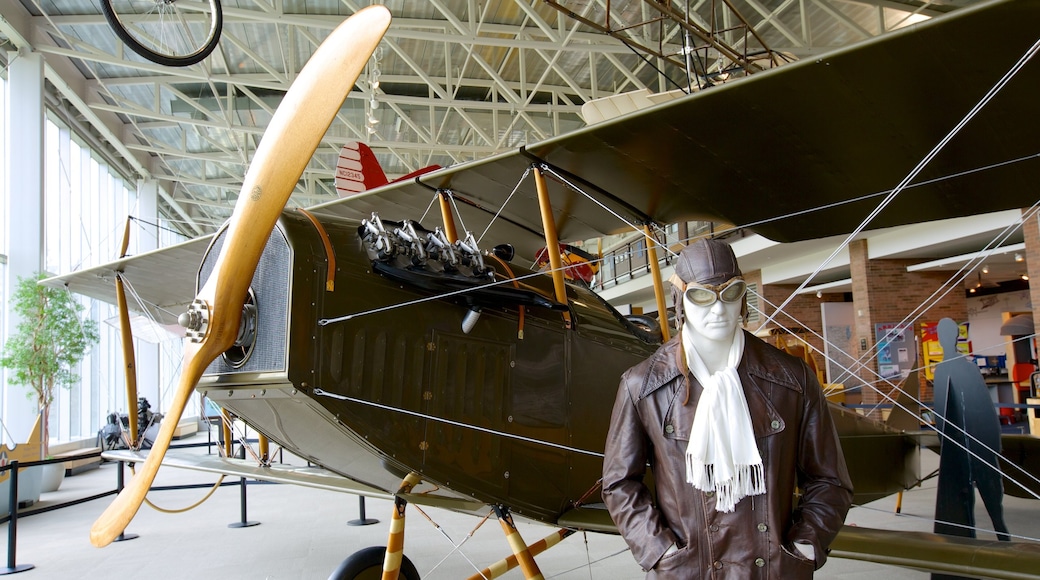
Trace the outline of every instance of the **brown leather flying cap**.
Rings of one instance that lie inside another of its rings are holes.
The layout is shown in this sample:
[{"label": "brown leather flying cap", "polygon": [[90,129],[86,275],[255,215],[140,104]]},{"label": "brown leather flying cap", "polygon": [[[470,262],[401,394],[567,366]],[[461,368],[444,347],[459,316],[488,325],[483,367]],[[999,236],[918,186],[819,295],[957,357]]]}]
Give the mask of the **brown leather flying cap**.
[{"label": "brown leather flying cap", "polygon": [[675,268],[675,274],[685,283],[694,282],[705,285],[716,285],[721,284],[734,277],[742,276],[734,251],[729,244],[720,240],[710,239],[700,239],[685,247],[680,253]]}]

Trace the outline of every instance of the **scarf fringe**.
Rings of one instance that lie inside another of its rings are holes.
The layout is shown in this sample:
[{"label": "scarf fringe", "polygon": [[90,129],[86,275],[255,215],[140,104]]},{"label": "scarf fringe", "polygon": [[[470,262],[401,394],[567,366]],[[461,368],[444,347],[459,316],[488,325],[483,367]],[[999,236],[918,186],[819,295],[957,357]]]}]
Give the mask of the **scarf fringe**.
[{"label": "scarf fringe", "polygon": [[712,491],[716,494],[716,511],[728,513],[734,511],[736,504],[745,497],[765,493],[764,473],[762,463],[755,464],[733,465],[734,471],[731,477],[723,481],[716,480],[714,465],[707,464],[687,455],[687,479],[695,488],[705,492]]}]

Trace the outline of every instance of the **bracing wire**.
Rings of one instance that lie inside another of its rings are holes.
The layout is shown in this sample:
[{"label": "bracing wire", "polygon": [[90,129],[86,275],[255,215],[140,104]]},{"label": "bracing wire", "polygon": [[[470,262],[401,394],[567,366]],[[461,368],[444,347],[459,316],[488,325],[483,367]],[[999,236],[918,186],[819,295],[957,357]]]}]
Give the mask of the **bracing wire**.
[{"label": "bracing wire", "polygon": [[[891,202],[891,200],[903,190],[910,186],[909,183],[916,175],[924,166],[934,155],[942,145],[945,145],[945,142],[949,140],[944,138],[944,141],[940,143],[936,150],[933,150],[933,153],[919,164],[919,167],[914,169],[916,170],[909,175],[908,175],[904,182],[887,194],[885,198],[875,211],[861,224],[854,235],[849,237],[843,245],[843,246],[847,244],[849,240],[853,238],[855,234],[857,234],[864,229],[869,222],[886,206]],[[353,317],[371,313],[385,309],[378,309],[380,310],[375,310],[359,313],[338,319],[327,319],[321,322],[323,325],[335,321]],[[767,319],[766,323],[772,320],[772,317],[784,311],[784,308],[793,297],[794,295],[793,293],[792,296],[788,298],[789,299],[775,309],[774,313]],[[827,262],[823,263],[813,275],[808,279],[806,281],[799,290],[803,289],[808,282],[810,280],[821,271],[823,267],[825,267]],[[955,128],[954,133],[948,136],[948,138],[952,138],[952,135],[965,123],[976,113],[973,109],[973,112],[969,114],[969,117],[962,122],[962,124]],[[415,301],[407,304],[412,304],[424,301],[423,299],[419,301]],[[444,296],[440,296],[438,297],[432,297],[428,299],[434,299],[439,298]],[[577,191],[581,191],[579,188],[573,188]],[[465,291],[461,291],[456,293],[461,293]],[[499,214],[496,214],[496,219]],[[639,228],[632,227],[638,230]],[[480,236],[483,237],[484,233]],[[452,200],[454,205],[454,198],[453,200]],[[450,294],[456,294],[455,292]],[[396,305],[397,307],[402,305]],[[364,402],[363,400],[358,402]],[[516,190],[514,188],[514,193]],[[605,208],[605,206],[600,205]],[[487,231],[485,228],[485,233]],[[796,290],[795,294],[798,292]],[[1035,46],[1034,51],[1035,53]],[[949,290],[946,291],[949,292]]]},{"label": "bracing wire", "polygon": [[530,173],[532,167],[528,166],[525,170],[504,202],[489,222],[488,224],[477,240],[478,244],[483,238],[494,224],[496,223],[501,213],[508,205],[510,201],[519,189],[522,184]]}]

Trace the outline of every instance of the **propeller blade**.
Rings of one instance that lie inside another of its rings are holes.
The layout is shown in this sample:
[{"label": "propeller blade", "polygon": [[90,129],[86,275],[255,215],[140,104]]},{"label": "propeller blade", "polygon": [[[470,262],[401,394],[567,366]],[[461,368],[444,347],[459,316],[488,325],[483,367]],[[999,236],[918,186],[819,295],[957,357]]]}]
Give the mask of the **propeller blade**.
[{"label": "propeller blade", "polygon": [[247,292],[268,237],[302,173],[336,114],[390,24],[390,14],[384,6],[373,5],[358,12],[335,29],[317,50],[299,74],[280,104],[260,143],[246,176],[228,228],[227,238],[211,275],[195,300],[208,319],[200,342],[190,342],[185,346],[184,367],[172,403],[144,465],[92,526],[90,535],[92,544],[99,547],[106,546],[120,535],[137,512],[154,479],[191,392],[211,361],[232,345],[237,335]]}]

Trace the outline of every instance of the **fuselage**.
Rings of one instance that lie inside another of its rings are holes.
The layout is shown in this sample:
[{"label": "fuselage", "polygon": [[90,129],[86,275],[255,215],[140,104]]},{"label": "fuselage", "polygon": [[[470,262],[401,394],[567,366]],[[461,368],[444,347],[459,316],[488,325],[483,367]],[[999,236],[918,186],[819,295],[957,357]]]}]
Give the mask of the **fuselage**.
[{"label": "fuselage", "polygon": [[[568,307],[551,309],[512,296],[528,295],[552,302],[551,277],[489,260],[498,282],[521,277],[520,283],[490,284],[486,277],[469,282],[456,275],[446,283],[459,293],[439,298],[437,273],[424,273],[414,285],[406,279],[420,269],[401,268],[405,281],[376,270],[358,238],[358,223],[321,218],[335,256],[332,290],[325,290],[329,265],[321,233],[301,215],[286,212],[268,244],[254,280],[258,317],[255,347],[238,369],[218,358],[200,383],[199,389],[280,445],[335,472],[385,490],[395,491],[406,473],[417,472],[426,481],[481,502],[508,505],[517,513],[548,522],[584,497],[597,501],[602,451],[614,396],[621,373],[650,354],[658,345],[635,336],[619,314],[584,287],[567,284]],[[480,315],[467,333],[463,329],[463,319],[476,310]],[[481,296],[467,295],[465,284],[488,287]],[[215,258],[220,234],[203,267]],[[356,315],[323,325],[318,321]]]}]

